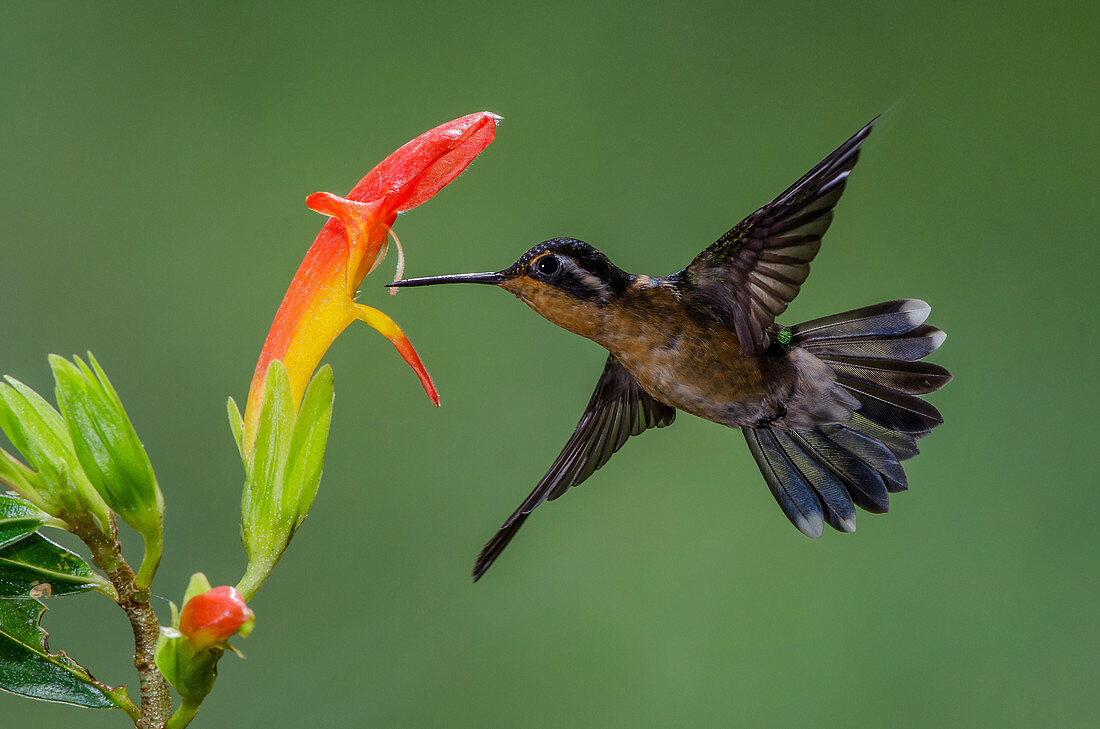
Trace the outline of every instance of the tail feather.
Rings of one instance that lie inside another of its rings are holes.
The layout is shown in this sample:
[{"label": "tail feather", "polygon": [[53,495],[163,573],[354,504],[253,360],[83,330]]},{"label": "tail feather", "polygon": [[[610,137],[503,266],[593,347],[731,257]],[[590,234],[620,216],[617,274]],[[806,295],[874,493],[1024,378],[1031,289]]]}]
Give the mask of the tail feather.
[{"label": "tail feather", "polygon": [[761,470],[763,476],[777,502],[788,518],[798,529],[811,538],[820,537],[823,531],[824,517],[821,503],[809,482],[801,474],[777,443],[774,432],[768,428],[756,428],[744,427],[742,429],[749,447]]},{"label": "tail feather", "polygon": [[875,469],[883,479],[888,492],[904,491],[908,489],[907,479],[898,457],[883,443],[848,427],[843,427],[824,435],[829,439]]},{"label": "tail feather", "polygon": [[951,374],[941,366],[925,362],[897,361],[884,362],[880,360],[849,357],[830,357],[824,358],[835,372],[848,378],[862,380],[883,387],[914,395],[922,395],[938,390],[951,380]]},{"label": "tail feather", "polygon": [[854,502],[863,509],[875,513],[885,513],[889,507],[888,490],[883,479],[877,470],[853,453],[815,430],[793,431],[801,446],[808,455],[821,463],[832,472],[845,484]]},{"label": "tail feather", "polygon": [[873,336],[880,337],[907,333],[923,323],[932,311],[927,303],[916,299],[899,299],[808,321],[791,328],[792,343],[830,339]]},{"label": "tail feather", "polygon": [[901,461],[907,460],[919,454],[916,438],[911,434],[892,431],[869,420],[856,411],[844,427],[882,443]]},{"label": "tail feather", "polygon": [[936,408],[918,397],[938,390],[951,380],[950,372],[937,365],[917,361],[939,348],[946,336],[940,329],[923,324],[931,310],[925,302],[913,299],[900,299],[810,321],[780,332],[788,335],[789,346],[811,353],[832,369],[837,385],[858,400],[858,408],[844,423],[823,425],[810,429],[783,429],[772,426],[743,428],[751,449],[775,497],[791,521],[808,536],[820,536],[822,522],[842,531],[855,530],[854,505],[876,514],[889,509],[889,494],[909,488],[901,462],[919,453],[916,441],[944,421]]},{"label": "tail feather", "polygon": [[934,406],[912,395],[876,385],[863,380],[838,375],[837,381],[860,401],[861,406],[859,410],[864,416],[888,429],[908,433],[926,433],[943,422],[942,416]]},{"label": "tail feather", "polygon": [[[823,359],[838,357],[860,357],[870,359],[905,361],[915,361],[927,356],[937,349],[947,337],[944,332],[935,327],[923,325],[904,333],[890,336],[876,336],[815,340],[799,346]],[[792,335],[792,344],[798,343]]]},{"label": "tail feather", "polygon": [[855,530],[855,506],[853,500],[844,484],[834,473],[806,454],[789,434],[782,431],[776,431],[774,435],[784,452],[804,479],[809,482],[825,510],[824,515],[828,524],[839,531],[851,532]]}]

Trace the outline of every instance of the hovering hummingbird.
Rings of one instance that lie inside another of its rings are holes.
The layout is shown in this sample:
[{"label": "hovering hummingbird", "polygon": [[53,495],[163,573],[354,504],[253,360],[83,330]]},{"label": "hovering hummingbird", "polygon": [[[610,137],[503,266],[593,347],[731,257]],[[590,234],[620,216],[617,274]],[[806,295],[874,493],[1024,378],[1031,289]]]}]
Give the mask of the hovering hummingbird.
[{"label": "hovering hummingbird", "polygon": [[592,340],[610,352],[580,423],[544,477],[480,552],[472,574],[477,582],[537,506],[582,483],[632,436],[673,423],[677,409],[742,431],[766,483],[788,519],[808,537],[820,537],[825,523],[842,532],[855,531],[855,505],[877,514],[888,510],[888,493],[906,490],[908,481],[899,462],[918,454],[917,440],[943,421],[937,409],[917,396],[938,390],[952,378],[946,368],[918,361],[938,348],[946,334],[924,323],[931,309],[923,301],[902,298],[786,327],[774,322],[800,291],[873,120],[775,199],[746,217],[677,273],[661,277],[626,273],[593,247],[574,238],[552,238],[533,247],[508,268],[495,272],[406,279],[389,285],[407,287],[452,283],[494,284],[510,292],[554,324]]}]

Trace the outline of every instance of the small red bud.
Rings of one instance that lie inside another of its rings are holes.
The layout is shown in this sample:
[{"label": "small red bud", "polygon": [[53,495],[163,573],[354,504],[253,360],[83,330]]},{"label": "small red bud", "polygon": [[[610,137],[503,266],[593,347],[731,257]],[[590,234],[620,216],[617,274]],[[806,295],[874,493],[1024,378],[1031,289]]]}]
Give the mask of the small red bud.
[{"label": "small red bud", "polygon": [[255,616],[239,592],[233,586],[219,586],[191,598],[184,606],[180,614],[179,631],[187,637],[195,649],[202,649],[218,643],[223,643],[253,621]]}]

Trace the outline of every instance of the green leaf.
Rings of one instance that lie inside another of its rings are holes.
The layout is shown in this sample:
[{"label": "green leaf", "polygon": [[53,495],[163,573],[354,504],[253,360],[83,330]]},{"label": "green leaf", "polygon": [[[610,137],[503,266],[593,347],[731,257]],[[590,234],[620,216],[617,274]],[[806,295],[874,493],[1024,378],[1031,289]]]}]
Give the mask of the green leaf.
[{"label": "green leaf", "polygon": [[331,368],[323,367],[311,381],[298,412],[294,408],[289,379],[282,362],[276,360],[268,367],[253,449],[245,463],[246,479],[242,504],[242,538],[248,558],[248,567],[237,588],[247,599],[251,599],[280,557],[307,514],[316,494],[320,480],[333,403],[333,380]]},{"label": "green leaf", "polygon": [[0,495],[0,548],[5,547],[26,537],[48,521],[48,515],[41,511],[25,500],[15,497],[6,495]]},{"label": "green leaf", "polygon": [[[28,426],[33,428],[31,435],[39,439],[51,436],[68,440],[63,434],[67,432],[64,421],[56,409],[36,392],[25,384],[9,376],[5,376],[5,380],[21,396],[26,408],[30,409],[37,417],[38,421],[27,418],[25,411],[21,420],[28,421]],[[22,452],[23,448],[20,444],[13,440],[13,444]]]},{"label": "green leaf", "polygon": [[197,704],[211,691],[217,676],[217,664],[224,651],[219,648],[208,648],[197,651],[188,638],[179,633],[176,628],[166,628],[162,626],[155,653],[155,662],[164,677],[186,702]]},{"label": "green leaf", "polygon": [[243,431],[244,427],[243,418],[235,401],[232,397],[229,397],[227,403],[227,410],[230,427],[238,449],[243,461],[244,460],[243,439]]},{"label": "green leaf", "polygon": [[91,368],[78,357],[70,362],[56,355],[50,355],[49,361],[55,377],[57,400],[80,465],[94,488],[114,511],[149,541],[160,544],[162,532],[163,499],[150,461],[117,393],[94,357],[90,354]]},{"label": "green leaf", "polygon": [[95,516],[104,529],[108,528],[109,521],[107,505],[89,482],[73,449],[73,444],[64,420],[52,406],[31,389],[11,377],[7,377],[8,384],[0,384],[0,427],[38,476],[38,492],[27,496],[35,499],[38,506],[54,516],[71,517],[87,512]]},{"label": "green leaf", "polygon": [[110,708],[116,705],[107,688],[95,681],[85,669],[62,653],[50,654],[47,643],[48,634],[38,625],[45,608],[38,600],[0,600],[0,689],[32,698],[93,708]]},{"label": "green leaf", "polygon": [[18,598],[60,596],[80,593],[91,589],[110,590],[108,583],[91,568],[81,557],[38,534],[32,534],[0,550],[0,598]]},{"label": "green leaf", "polygon": [[333,405],[333,376],[331,368],[327,364],[317,372],[306,391],[298,413],[288,453],[285,488],[285,507],[294,511],[296,529],[306,517],[316,495],[321,477]]},{"label": "green leaf", "polygon": [[291,518],[282,511],[284,468],[295,416],[289,377],[281,361],[276,360],[269,366],[265,379],[265,386],[252,461],[248,466],[242,502],[242,531],[246,549],[250,558],[259,557],[273,564],[284,549]]},{"label": "green leaf", "polygon": [[[37,407],[22,394],[22,390],[0,383],[0,427],[14,446],[27,460],[34,471],[38,472],[43,498],[60,507],[57,491],[59,475],[72,468],[67,456],[71,450],[71,443],[66,442],[67,431],[62,420],[60,431],[54,429],[54,416],[60,417],[47,403],[44,407]],[[15,385],[22,384],[7,378]]]},{"label": "green leaf", "polygon": [[[190,579],[181,604],[186,605],[193,597],[210,591],[212,587],[206,575],[200,571],[192,575]],[[178,627],[178,617],[173,623],[173,627]]]},{"label": "green leaf", "polygon": [[[37,505],[48,503],[43,494],[45,487],[39,475],[5,450],[0,449],[0,483],[4,484]],[[0,401],[0,414],[5,412],[2,401]]]}]

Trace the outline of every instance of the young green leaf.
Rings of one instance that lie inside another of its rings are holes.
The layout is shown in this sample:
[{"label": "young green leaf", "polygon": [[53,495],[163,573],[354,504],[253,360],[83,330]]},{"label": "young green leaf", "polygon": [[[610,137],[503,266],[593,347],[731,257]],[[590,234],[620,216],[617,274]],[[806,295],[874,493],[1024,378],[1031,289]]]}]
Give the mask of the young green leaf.
[{"label": "young green leaf", "polygon": [[246,468],[246,480],[242,502],[242,534],[250,561],[259,560],[267,563],[269,570],[285,548],[287,528],[292,517],[283,513],[283,488],[286,458],[295,416],[289,380],[282,363],[272,364],[267,375],[263,402],[252,461]]},{"label": "young green leaf", "polygon": [[196,650],[189,640],[177,628],[166,628],[162,626],[155,654],[155,662],[164,677],[186,703],[198,705],[212,689],[217,676],[217,664],[223,654],[222,650]]},{"label": "young green leaf", "polygon": [[113,589],[105,579],[99,575],[79,556],[36,533],[28,536],[0,550],[0,598],[54,597],[75,594],[94,588],[113,596]]},{"label": "young green leaf", "polygon": [[[8,384],[0,384],[0,427],[37,475],[37,482],[32,492],[23,494],[46,512],[61,518],[72,517],[85,513],[93,515],[104,529],[108,528],[109,521],[107,505],[89,482],[73,449],[73,444],[64,420],[52,406],[31,389],[8,376]],[[7,476],[11,476],[13,468],[9,462],[0,468]],[[14,488],[19,489],[19,483],[10,483]]]},{"label": "young green leaf", "polygon": [[[204,572],[193,573],[190,579],[181,604],[185,605],[194,597],[200,594],[207,592],[213,588]],[[173,627],[178,627],[178,620],[173,620]]]},{"label": "young green leaf", "polygon": [[0,549],[5,547],[26,537],[49,520],[48,515],[41,511],[25,500],[9,495],[0,495]]},{"label": "young green leaf", "polygon": [[147,547],[154,546],[159,561],[159,546],[162,540],[163,500],[151,463],[114,388],[94,357],[89,354],[91,368],[78,357],[70,362],[56,355],[50,355],[49,361],[55,377],[57,400],[68,429],[75,453],[84,472],[95,489],[112,509],[145,538]]},{"label": "young green leaf", "polygon": [[231,396],[227,401],[227,412],[231,430],[236,443],[238,451],[244,461],[243,438],[243,429],[244,427],[243,418],[235,401]]},{"label": "young green leaf", "polygon": [[[51,502],[45,497],[46,490],[45,485],[39,475],[5,450],[0,449],[0,484],[5,485],[22,496],[36,506],[47,505]],[[0,400],[0,415],[4,412],[3,402]]]},{"label": "young green leaf", "polygon": [[331,368],[322,368],[308,387],[299,411],[295,413],[289,378],[281,362],[275,359],[268,369],[251,458],[245,462],[246,478],[242,503],[242,538],[248,558],[246,573],[237,587],[246,599],[251,599],[280,557],[310,508],[318,487],[331,416],[333,397],[333,381]]},{"label": "young green leaf", "polygon": [[333,377],[331,368],[327,365],[319,370],[308,387],[298,413],[288,453],[285,488],[286,507],[295,511],[295,530],[306,517],[314,499],[320,482],[333,404]]},{"label": "young green leaf", "polygon": [[93,708],[109,708],[117,705],[106,687],[95,681],[85,669],[62,653],[50,654],[47,643],[47,633],[38,625],[45,608],[38,600],[0,600],[0,689],[32,698]]},{"label": "young green leaf", "polygon": [[[45,435],[51,434],[64,438],[63,434],[67,432],[64,421],[56,409],[30,387],[10,376],[4,376],[7,383],[24,399],[26,406],[32,410],[41,422],[40,424],[36,422],[34,427],[39,428],[39,432]],[[22,451],[21,446],[13,441],[16,445]]]}]

